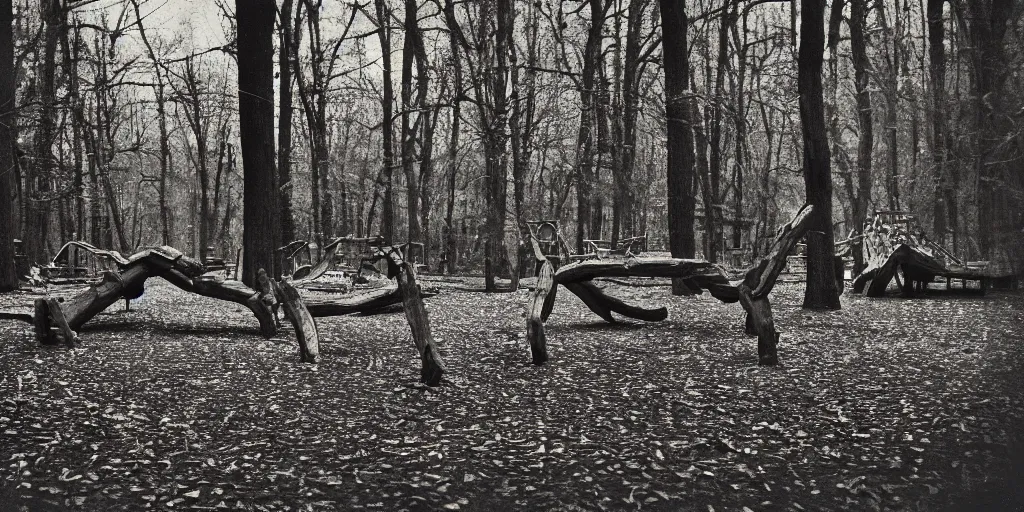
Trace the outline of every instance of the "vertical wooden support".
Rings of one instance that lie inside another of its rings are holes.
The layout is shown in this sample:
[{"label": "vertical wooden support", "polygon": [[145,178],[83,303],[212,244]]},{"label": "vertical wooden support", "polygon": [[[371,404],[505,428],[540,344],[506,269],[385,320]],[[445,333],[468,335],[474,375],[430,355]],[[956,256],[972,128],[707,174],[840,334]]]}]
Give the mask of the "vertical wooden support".
[{"label": "vertical wooden support", "polygon": [[545,363],[548,359],[544,321],[544,309],[550,295],[555,287],[553,276],[553,268],[550,262],[545,259],[542,264],[538,274],[535,288],[531,293],[531,298],[527,312],[527,338],[530,344],[533,364],[539,365]]},{"label": "vertical wooden support", "polygon": [[49,304],[46,298],[40,298],[34,300],[34,312],[33,319],[35,338],[40,344],[47,345],[51,345],[57,343],[51,332],[51,321],[49,313]]},{"label": "vertical wooden support", "polygon": [[398,270],[397,279],[402,298],[406,318],[410,326],[413,339],[422,359],[421,381],[429,386],[435,386],[439,385],[446,370],[441,354],[433,340],[430,328],[429,320],[416,279],[413,264],[407,261],[403,261],[393,250],[389,256],[389,263],[397,264]]},{"label": "vertical wooden support", "polygon": [[777,365],[779,361],[777,353],[777,344],[780,334],[775,330],[774,321],[767,296],[754,298],[750,289],[745,283],[738,286],[740,302],[747,313],[747,327],[749,333],[751,328],[758,335],[758,361],[760,365]]},{"label": "vertical wooden support", "polygon": [[316,363],[320,362],[318,329],[312,316],[301,299],[299,293],[289,281],[283,281],[277,284],[282,305],[295,330],[300,350],[300,357],[303,362]]},{"label": "vertical wooden support", "polygon": [[78,335],[69,325],[59,303],[56,298],[51,297],[46,299],[49,314],[53,321],[61,331],[66,345],[70,348],[74,348],[75,344],[78,340]]}]

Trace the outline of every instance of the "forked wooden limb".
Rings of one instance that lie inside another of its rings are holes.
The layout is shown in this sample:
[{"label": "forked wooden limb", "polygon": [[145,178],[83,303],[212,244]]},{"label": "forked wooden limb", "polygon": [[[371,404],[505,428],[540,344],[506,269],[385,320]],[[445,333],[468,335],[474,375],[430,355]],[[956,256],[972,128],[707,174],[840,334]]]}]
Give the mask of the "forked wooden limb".
[{"label": "forked wooden limb", "polygon": [[545,363],[548,359],[544,321],[544,311],[549,295],[553,295],[553,291],[556,286],[553,279],[553,268],[550,262],[545,258],[542,262],[535,287],[531,294],[531,298],[527,311],[527,338],[530,344],[533,364],[539,365]]},{"label": "forked wooden limb", "polygon": [[420,354],[422,363],[421,374],[421,381],[429,386],[436,386],[440,384],[446,369],[438,347],[433,341],[428,317],[416,279],[415,271],[412,264],[403,260],[402,255],[393,249],[389,255],[389,263],[397,267],[397,278],[406,317],[411,329],[413,339]]},{"label": "forked wooden limb", "polygon": [[777,344],[780,334],[776,331],[770,305],[767,295],[755,299],[751,290],[745,283],[738,286],[740,302],[747,314],[746,327],[748,334],[756,334],[758,338],[758,361],[760,365],[778,365]]},{"label": "forked wooden limb", "polygon": [[313,317],[305,306],[298,292],[288,280],[278,282],[270,280],[271,285],[285,311],[287,317],[291,322],[295,331],[300,351],[300,357],[303,362],[316,363],[320,362],[319,347],[319,338],[317,326]]}]

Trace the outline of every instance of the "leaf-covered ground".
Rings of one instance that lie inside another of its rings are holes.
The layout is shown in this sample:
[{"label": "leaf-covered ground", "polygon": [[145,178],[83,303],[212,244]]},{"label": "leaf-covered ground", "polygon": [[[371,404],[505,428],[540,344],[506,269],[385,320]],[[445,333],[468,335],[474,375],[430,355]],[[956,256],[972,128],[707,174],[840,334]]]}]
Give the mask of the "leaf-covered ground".
[{"label": "leaf-covered ground", "polygon": [[[618,288],[619,295],[670,307],[670,320],[659,324],[603,324],[569,293],[561,293],[548,327],[551,362],[533,368],[523,336],[526,292],[489,295],[442,288],[444,293],[427,301],[435,337],[444,343],[451,381],[435,391],[416,386],[418,360],[402,313],[320,319],[323,362],[317,366],[301,365],[290,329],[270,341],[260,338],[255,320],[237,306],[185,294],[154,281],[128,313],[118,303],[83,329],[81,348],[38,347],[27,323],[0,322],[0,510],[213,509],[272,510],[946,510],[1019,510],[1024,503],[1021,423],[1024,418],[1024,296],[999,292],[982,297],[933,296],[921,299],[843,297],[843,311],[813,314],[800,309],[801,285],[781,285],[773,294],[783,366],[756,368],[756,341],[742,334],[742,308],[706,297],[672,298],[665,288]],[[30,294],[0,296],[0,307],[32,303]]]}]

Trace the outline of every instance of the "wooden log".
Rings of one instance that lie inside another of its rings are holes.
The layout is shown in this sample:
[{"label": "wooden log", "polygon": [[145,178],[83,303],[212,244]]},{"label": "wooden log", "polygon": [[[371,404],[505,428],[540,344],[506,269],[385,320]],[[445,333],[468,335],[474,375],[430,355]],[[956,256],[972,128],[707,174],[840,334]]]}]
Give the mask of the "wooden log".
[{"label": "wooden log", "polygon": [[779,229],[777,235],[765,257],[756,265],[746,272],[743,281],[750,291],[751,297],[755,299],[767,296],[772,290],[777,281],[779,275],[786,266],[788,254],[809,228],[813,206],[805,205],[790,222]]},{"label": "wooden log", "polygon": [[537,365],[545,363],[548,359],[543,311],[549,295],[555,287],[553,276],[554,271],[551,263],[544,259],[537,278],[537,283],[531,294],[531,298],[527,310],[527,338],[530,344],[533,363]]},{"label": "wooden log", "polygon": [[130,266],[120,273],[106,271],[99,282],[92,285],[85,291],[67,300],[63,306],[63,310],[71,329],[77,330],[89,320],[122,298],[126,289],[138,290],[153,271],[146,264],[136,264]]},{"label": "wooden log", "polygon": [[51,318],[49,312],[49,304],[46,298],[39,298],[34,300],[34,313],[33,318],[34,332],[36,340],[41,344],[46,345],[51,345],[57,343],[51,331]]},{"label": "wooden log", "polygon": [[651,322],[664,321],[667,317],[667,309],[663,307],[651,309],[630,305],[617,298],[610,296],[590,281],[570,283],[563,285],[575,294],[594,312],[610,323],[615,321],[611,313],[616,313],[620,315],[635,319]]},{"label": "wooden log", "polygon": [[777,346],[779,334],[775,329],[769,301],[767,296],[755,297],[753,291],[745,283],[738,286],[740,302],[746,311],[748,325],[758,335],[758,361],[760,365],[774,365],[778,364]]},{"label": "wooden log", "polygon": [[324,247],[325,252],[320,260],[314,265],[310,266],[307,270],[300,267],[302,274],[301,276],[298,269],[293,276],[293,284],[297,286],[301,283],[319,278],[333,265],[335,256],[342,240],[341,238],[336,238]]},{"label": "wooden log", "polygon": [[252,311],[259,323],[261,334],[267,338],[275,336],[277,332],[277,328],[273,313],[260,294],[239,281],[233,280],[201,279],[202,278],[190,279],[176,269],[171,269],[161,274],[161,277],[184,291],[211,298],[242,304]]},{"label": "wooden log", "polygon": [[316,363],[320,362],[318,329],[313,317],[305,306],[299,293],[288,280],[280,282],[273,282],[279,301],[283,307],[295,330],[302,362]]},{"label": "wooden log", "polygon": [[728,285],[730,280],[724,270],[716,264],[701,260],[666,258],[634,258],[622,260],[591,260],[578,262],[564,266],[555,273],[555,281],[560,284],[592,280],[599,277],[662,277],[692,279],[698,279],[707,284],[717,283]]},{"label": "wooden log", "polygon": [[63,336],[66,345],[70,348],[74,348],[75,344],[78,340],[78,336],[76,332],[70,328],[64,314],[60,304],[56,298],[51,297],[46,299],[49,314],[60,330]]},{"label": "wooden log", "polygon": [[432,338],[428,316],[416,281],[415,270],[412,264],[402,260],[395,250],[388,255],[392,262],[400,266],[397,278],[406,317],[411,329],[413,339],[420,354],[422,363],[421,376],[421,381],[429,386],[435,386],[439,385],[446,370],[439,350]]},{"label": "wooden log", "polygon": [[[397,304],[402,304],[402,296],[399,288],[389,286],[351,295],[332,297],[328,299],[318,298],[306,298],[306,305],[312,316],[317,317],[339,316],[356,313],[371,314],[375,313]],[[428,298],[437,294],[421,290],[421,298]]]}]

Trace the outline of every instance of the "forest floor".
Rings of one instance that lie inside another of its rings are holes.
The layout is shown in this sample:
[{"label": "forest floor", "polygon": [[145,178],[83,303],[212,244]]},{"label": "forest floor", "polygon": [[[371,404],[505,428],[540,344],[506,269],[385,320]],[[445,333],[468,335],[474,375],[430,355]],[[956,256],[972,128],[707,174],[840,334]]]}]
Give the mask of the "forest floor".
[{"label": "forest floor", "polygon": [[[235,305],[185,294],[155,278],[129,313],[118,303],[81,330],[81,348],[38,347],[27,324],[0,320],[0,511],[143,509],[369,510],[1020,510],[1024,505],[1024,384],[1024,295],[993,292],[984,297],[939,294],[921,299],[844,297],[842,311],[818,314],[801,310],[802,284],[781,284],[771,296],[781,339],[779,368],[756,367],[756,340],[744,336],[742,308],[704,296],[672,298],[665,287],[619,288],[616,295],[670,308],[666,322],[604,324],[570,293],[561,293],[547,328],[551,362],[534,368],[524,336],[526,291],[489,295],[460,291],[435,278],[443,293],[426,301],[435,338],[443,344],[450,379],[437,390],[417,386],[418,360],[403,313],[319,319],[323,363],[301,365],[290,327],[271,341],[261,338],[251,314]],[[31,294],[0,295],[0,308],[31,304]]]}]

